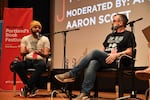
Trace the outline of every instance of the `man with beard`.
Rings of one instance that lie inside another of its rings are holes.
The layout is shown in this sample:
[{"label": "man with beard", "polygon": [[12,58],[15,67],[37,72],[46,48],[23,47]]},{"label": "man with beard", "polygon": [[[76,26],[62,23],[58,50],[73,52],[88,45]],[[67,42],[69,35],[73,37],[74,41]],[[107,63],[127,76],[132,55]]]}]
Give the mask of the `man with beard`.
[{"label": "man with beard", "polygon": [[[17,73],[24,84],[24,86],[25,87],[21,88],[21,92],[20,95],[26,97],[27,97],[29,93],[29,96],[35,96],[37,91],[36,83],[40,80],[38,80],[41,74],[45,71],[46,67],[46,58],[48,57],[50,49],[50,43],[48,37],[44,36],[41,35],[42,26],[40,22],[35,20],[33,20],[30,24],[30,31],[32,33],[28,35],[23,37],[21,41],[21,45],[20,52],[23,57],[24,61],[23,59],[22,61],[17,63],[14,67],[15,72]],[[34,68],[35,70],[32,74],[30,78],[27,76],[27,72],[26,72],[28,68]]]}]

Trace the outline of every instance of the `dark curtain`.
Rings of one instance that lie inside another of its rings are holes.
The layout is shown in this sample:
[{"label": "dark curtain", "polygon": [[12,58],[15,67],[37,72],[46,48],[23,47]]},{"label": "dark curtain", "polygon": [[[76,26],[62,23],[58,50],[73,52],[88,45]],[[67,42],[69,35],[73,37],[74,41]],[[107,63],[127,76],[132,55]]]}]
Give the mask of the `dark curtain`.
[{"label": "dark curtain", "polygon": [[50,17],[50,0],[8,0],[8,7],[11,8],[33,8],[33,19],[40,21],[43,27],[42,32],[43,34],[48,35],[49,35],[50,31],[50,26],[49,24],[50,20],[49,15]]}]

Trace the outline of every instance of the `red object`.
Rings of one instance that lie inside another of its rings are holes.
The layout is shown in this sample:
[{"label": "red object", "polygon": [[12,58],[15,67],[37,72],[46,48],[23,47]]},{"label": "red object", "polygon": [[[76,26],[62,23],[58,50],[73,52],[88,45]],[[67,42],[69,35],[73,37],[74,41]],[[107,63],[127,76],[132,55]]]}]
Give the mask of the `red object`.
[{"label": "red object", "polygon": [[37,54],[35,53],[33,53],[33,59],[36,59],[37,58]]},{"label": "red object", "polygon": [[[14,59],[16,56],[20,56],[20,42],[22,37],[30,33],[29,29],[30,25],[30,23],[32,20],[33,12],[32,8],[5,8],[4,11],[4,16],[2,32],[2,57],[1,62],[2,62],[0,66],[0,90],[12,90],[13,86],[13,74],[10,70],[10,64]],[[17,77],[17,89],[20,89],[20,86],[22,86],[22,80],[21,82],[18,76]]]}]

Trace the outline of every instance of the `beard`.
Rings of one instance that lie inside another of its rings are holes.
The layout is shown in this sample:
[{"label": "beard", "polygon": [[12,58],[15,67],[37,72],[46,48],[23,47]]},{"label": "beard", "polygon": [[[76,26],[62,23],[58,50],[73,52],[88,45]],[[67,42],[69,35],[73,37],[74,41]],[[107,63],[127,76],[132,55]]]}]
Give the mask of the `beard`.
[{"label": "beard", "polygon": [[41,32],[38,30],[35,31],[31,30],[31,32],[34,36],[35,35],[38,33],[40,34]]}]

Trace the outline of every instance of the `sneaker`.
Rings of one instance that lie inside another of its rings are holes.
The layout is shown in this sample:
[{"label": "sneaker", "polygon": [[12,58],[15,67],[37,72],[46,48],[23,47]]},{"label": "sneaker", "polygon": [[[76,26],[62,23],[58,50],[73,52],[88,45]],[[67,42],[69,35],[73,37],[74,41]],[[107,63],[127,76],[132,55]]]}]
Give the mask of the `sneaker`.
[{"label": "sneaker", "polygon": [[75,98],[72,100],[90,100],[90,98],[84,93],[80,93],[80,95],[79,95]]},{"label": "sneaker", "polygon": [[136,77],[141,80],[149,80],[150,78],[150,70],[138,70],[140,71],[136,71],[135,74]]},{"label": "sneaker", "polygon": [[35,97],[37,95],[38,89],[36,87],[34,88],[30,91],[30,93],[29,97]]},{"label": "sneaker", "polygon": [[55,78],[59,81],[63,83],[72,82],[76,81],[74,80],[76,79],[71,77],[69,72],[64,72],[66,73],[60,74],[55,75]]},{"label": "sneaker", "polygon": [[24,86],[22,89],[21,87],[20,96],[27,97],[29,90],[28,86]]}]

